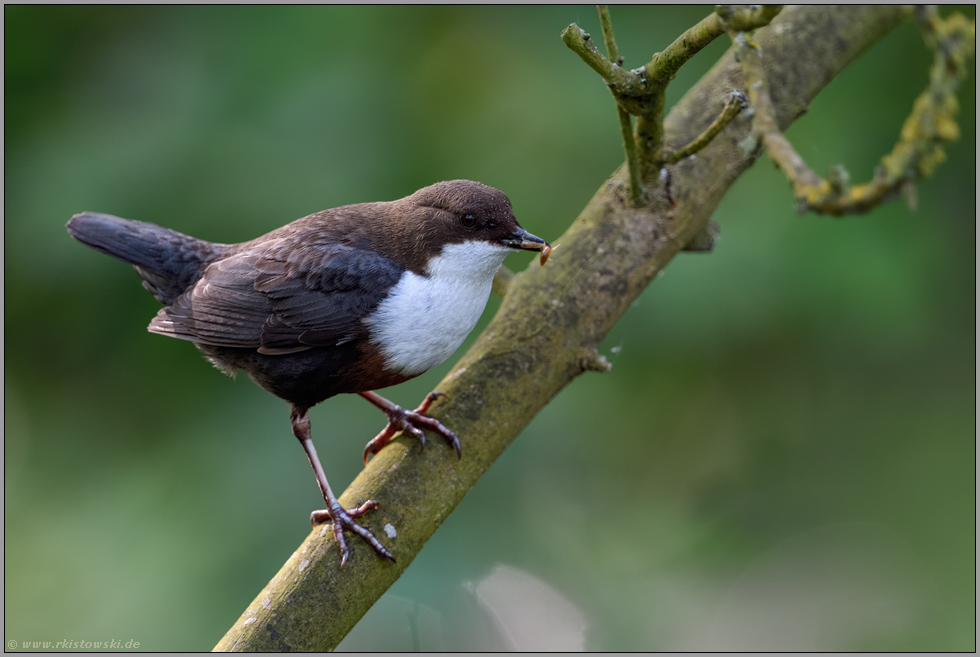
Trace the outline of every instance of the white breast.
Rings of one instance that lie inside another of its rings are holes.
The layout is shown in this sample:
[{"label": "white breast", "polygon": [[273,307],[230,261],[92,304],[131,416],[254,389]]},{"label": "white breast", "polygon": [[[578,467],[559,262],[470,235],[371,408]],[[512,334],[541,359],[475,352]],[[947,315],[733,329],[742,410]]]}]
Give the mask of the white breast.
[{"label": "white breast", "polygon": [[372,339],[384,354],[388,369],[412,376],[416,376],[442,363],[457,349],[479,320],[489,296],[494,275],[511,249],[481,241],[447,245],[439,255],[430,260],[426,277],[407,271],[365,323],[371,327]]}]

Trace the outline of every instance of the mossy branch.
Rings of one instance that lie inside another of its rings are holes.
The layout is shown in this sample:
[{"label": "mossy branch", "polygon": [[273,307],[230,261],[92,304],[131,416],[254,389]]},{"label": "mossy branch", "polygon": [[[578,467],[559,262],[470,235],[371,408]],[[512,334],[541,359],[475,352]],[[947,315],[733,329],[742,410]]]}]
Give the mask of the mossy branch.
[{"label": "mossy branch", "polygon": [[808,211],[836,216],[865,212],[905,191],[910,206],[915,207],[915,182],[931,175],[936,165],[946,159],[941,143],[958,138],[959,128],[955,120],[957,108],[956,91],[967,73],[967,63],[973,54],[975,45],[975,23],[957,12],[944,21],[932,7],[919,10],[918,17],[923,27],[927,43],[934,52],[928,87],[914,102],[912,112],[904,123],[898,141],[890,153],[884,156],[870,183],[850,186],[847,170],[839,165],[832,168],[827,179],[822,179],[810,169],[777,125],[761,48],[742,32],[732,31],[732,39],[739,53],[749,90],[750,101],[753,108],[755,136],[764,144],[771,158],[790,180],[800,213]]},{"label": "mossy branch", "polygon": [[[363,521],[397,556],[397,564],[379,559],[369,547],[353,539],[351,560],[340,569],[340,554],[329,529],[315,528],[216,646],[219,651],[331,650],[410,564],[432,534],[512,440],[561,389],[585,371],[609,369],[596,350],[604,337],[647,285],[706,225],[712,212],[729,187],[758,157],[759,150],[747,152],[738,145],[750,127],[736,120],[709,144],[710,157],[687,158],[674,166],[669,195],[662,184],[644,208],[630,205],[622,167],[600,188],[560,241],[562,245],[543,268],[534,263],[511,280],[496,317],[438,387],[448,395],[431,413],[459,434],[463,442],[463,458],[435,442],[421,454],[413,441],[403,438],[393,442],[374,458],[339,499],[348,508],[363,499],[376,498],[382,505]],[[784,129],[826,83],[902,18],[899,8],[878,6],[794,7],[777,17],[778,29],[760,30],[757,40],[766,52],[765,74],[784,82],[772,99],[775,121]],[[714,116],[701,99],[718,98],[743,84],[741,69],[730,50],[677,104],[664,124],[672,143],[689,143]]]}]

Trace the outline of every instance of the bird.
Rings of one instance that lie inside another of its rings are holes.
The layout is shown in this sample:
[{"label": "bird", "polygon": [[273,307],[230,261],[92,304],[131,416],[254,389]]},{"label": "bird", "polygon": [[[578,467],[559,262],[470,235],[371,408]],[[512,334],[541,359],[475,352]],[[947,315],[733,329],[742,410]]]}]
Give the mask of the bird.
[{"label": "bird", "polygon": [[515,218],[510,200],[502,191],[473,180],[454,180],[435,183],[399,200],[348,205],[310,214],[250,241],[234,244],[211,243],[153,224],[91,211],[73,215],[65,228],[79,242],[134,266],[144,286],[163,306],[149,324],[149,332],[192,342],[220,371],[233,376],[241,369],[259,386],[291,404],[291,429],[307,455],[326,506],[311,513],[312,526],[330,521],[344,565],[350,553],[344,530],[359,534],[382,558],[396,559],[372,533],[354,521],[380,505],[372,499],[353,509],[343,509],[330,487],[312,441],[309,409],[338,394],[358,394],[386,413],[388,424],[364,449],[365,464],[401,430],[425,445],[424,428],[441,435],[461,458],[460,439],[427,411],[444,394],[432,391],[414,411],[405,410],[374,392],[416,377],[445,361],[471,332],[486,306],[495,274],[508,254],[518,250],[541,251],[542,265],[552,247],[523,228]]}]

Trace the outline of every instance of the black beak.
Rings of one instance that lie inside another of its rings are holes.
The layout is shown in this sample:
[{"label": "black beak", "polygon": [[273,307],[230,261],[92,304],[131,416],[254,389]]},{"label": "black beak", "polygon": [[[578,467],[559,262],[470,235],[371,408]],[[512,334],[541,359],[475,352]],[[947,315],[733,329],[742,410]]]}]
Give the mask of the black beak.
[{"label": "black beak", "polygon": [[528,232],[524,228],[519,228],[516,232],[501,241],[503,244],[511,248],[518,249],[538,251],[543,251],[551,246],[546,241]]}]

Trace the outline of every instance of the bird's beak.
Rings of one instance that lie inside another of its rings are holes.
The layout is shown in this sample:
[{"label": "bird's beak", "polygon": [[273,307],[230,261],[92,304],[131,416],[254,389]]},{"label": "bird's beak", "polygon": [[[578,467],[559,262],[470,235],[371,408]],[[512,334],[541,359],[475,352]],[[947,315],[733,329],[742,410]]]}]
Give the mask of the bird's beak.
[{"label": "bird's beak", "polygon": [[503,244],[511,248],[527,250],[540,251],[550,250],[550,245],[544,240],[528,232],[524,228],[519,228],[516,232],[501,241]]}]

